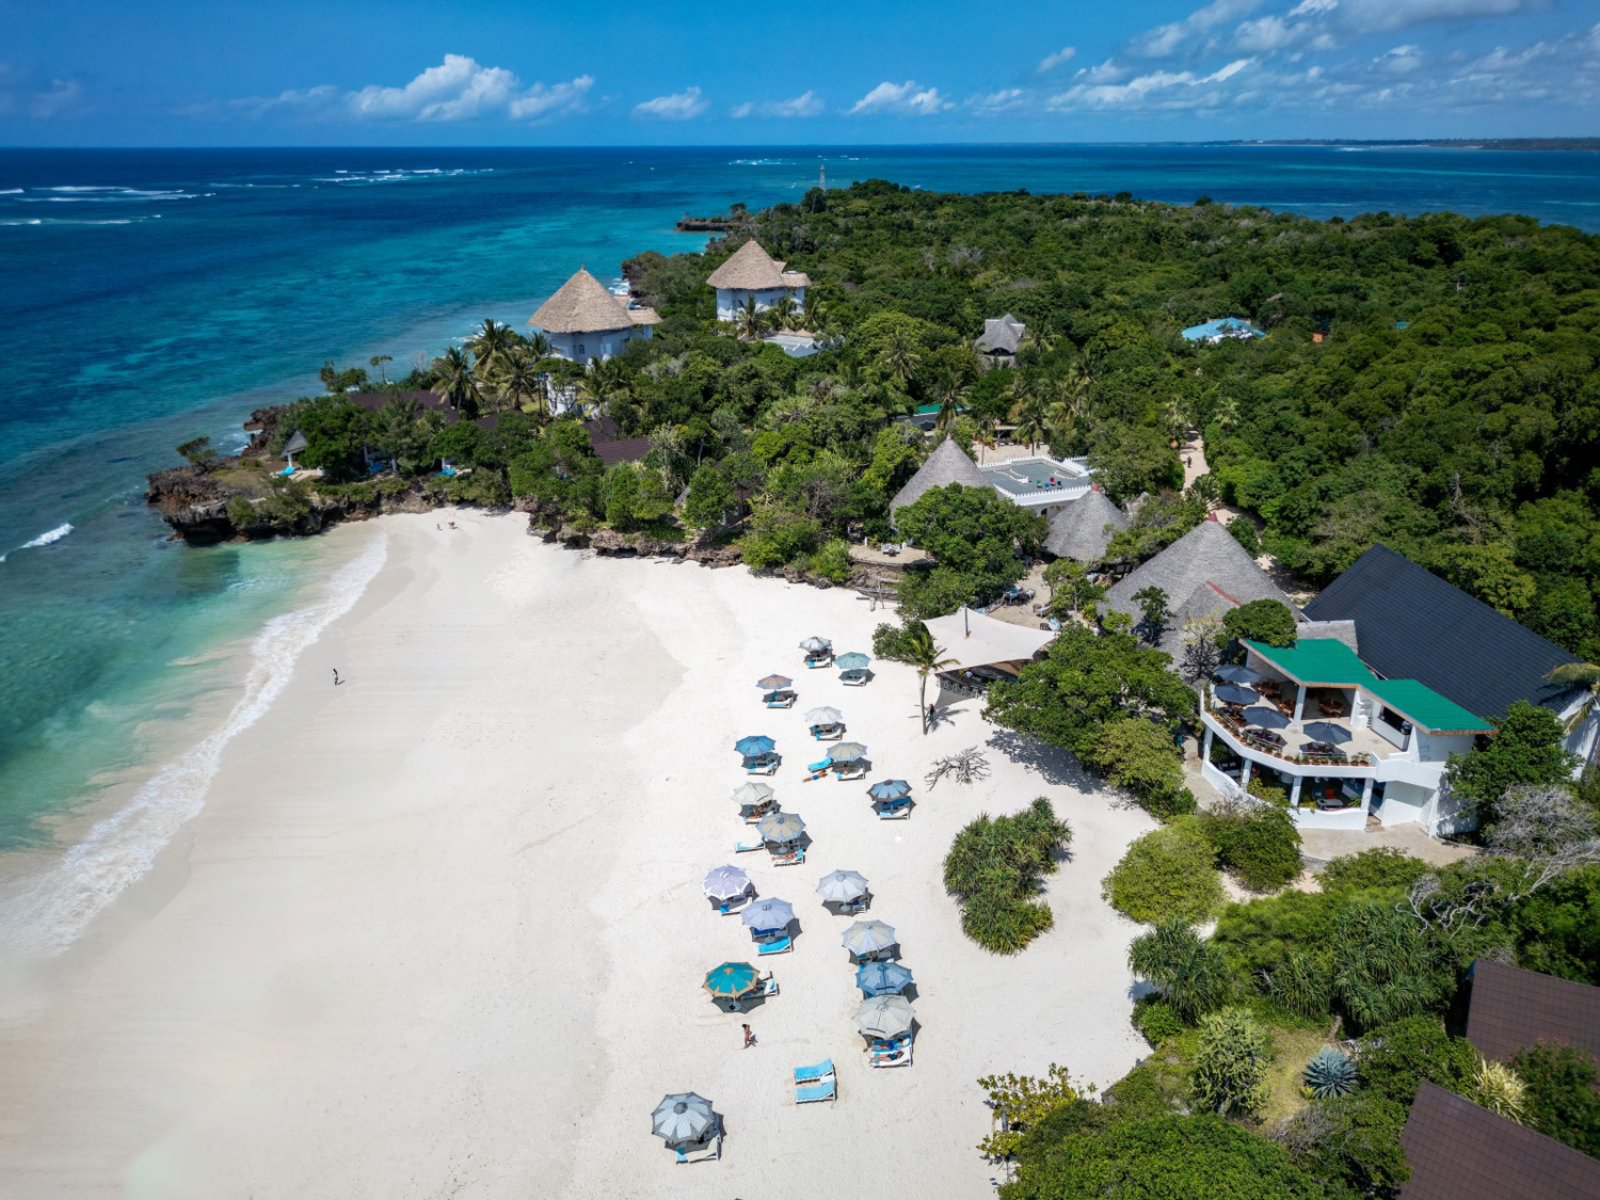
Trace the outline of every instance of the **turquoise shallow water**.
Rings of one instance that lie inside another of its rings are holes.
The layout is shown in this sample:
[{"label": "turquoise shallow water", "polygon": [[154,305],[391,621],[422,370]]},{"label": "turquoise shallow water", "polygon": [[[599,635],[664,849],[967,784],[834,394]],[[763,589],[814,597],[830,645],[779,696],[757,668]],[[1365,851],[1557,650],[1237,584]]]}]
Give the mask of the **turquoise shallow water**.
[{"label": "turquoise shallow water", "polygon": [[191,551],[163,543],[164,528],[141,504],[144,473],[172,462],[176,443],[201,433],[228,447],[251,408],[316,389],[316,367],[390,352],[399,367],[435,352],[486,315],[522,324],[537,302],[581,264],[605,278],[637,250],[698,248],[702,239],[673,232],[677,216],[799,198],[825,163],[831,186],[876,176],[931,189],[1119,192],[1183,202],[1202,194],[1322,216],[1388,211],[1519,212],[1600,231],[1600,156],[1431,150],[1167,146],[837,148],[833,149],[503,150],[0,151],[0,343],[8,373],[0,400],[0,808],[0,848],[50,846],[53,818],[103,794],[93,780],[136,763],[151,749],[139,726],[150,713],[178,715],[220,681],[199,659],[305,599],[313,547],[293,545]]}]

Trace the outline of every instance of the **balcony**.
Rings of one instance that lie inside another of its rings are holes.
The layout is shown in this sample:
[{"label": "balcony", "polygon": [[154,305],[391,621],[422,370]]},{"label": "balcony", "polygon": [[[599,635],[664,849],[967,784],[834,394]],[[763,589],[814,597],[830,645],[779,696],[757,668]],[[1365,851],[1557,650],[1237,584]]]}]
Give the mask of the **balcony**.
[{"label": "balcony", "polygon": [[[1351,728],[1348,723],[1320,716],[1290,724],[1280,731],[1258,731],[1225,707],[1202,709],[1203,723],[1237,755],[1292,776],[1338,779],[1348,778],[1367,779],[1376,775],[1381,757],[1394,752],[1394,747],[1366,730]],[[1304,728],[1309,724],[1336,727],[1349,736],[1347,741],[1341,738],[1334,754],[1318,752],[1307,747],[1318,739]],[[1281,747],[1269,739],[1274,733],[1284,741]]]}]

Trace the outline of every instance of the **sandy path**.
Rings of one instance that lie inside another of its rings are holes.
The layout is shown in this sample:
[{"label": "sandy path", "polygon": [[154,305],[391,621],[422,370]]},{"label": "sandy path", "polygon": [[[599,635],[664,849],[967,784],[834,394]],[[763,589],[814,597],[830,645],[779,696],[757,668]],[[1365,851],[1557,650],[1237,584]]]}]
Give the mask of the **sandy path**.
[{"label": "sandy path", "polygon": [[[231,746],[206,808],[156,872],[61,970],[46,1004],[0,1030],[0,1193],[23,1196],[291,1197],[988,1195],[991,1172],[971,1148],[989,1125],[975,1077],[1060,1062],[1101,1085],[1125,1073],[1142,1046],[1128,1025],[1127,942],[1137,930],[1100,902],[1099,880],[1149,818],[1111,806],[1050,760],[1032,766],[995,752],[993,776],[972,788],[921,789],[911,821],[878,822],[858,784],[803,783],[805,707],[832,702],[872,751],[874,778],[900,774],[919,786],[929,758],[991,736],[970,702],[927,740],[917,731],[914,675],[890,663],[865,690],[801,669],[794,643],[811,631],[866,650],[876,615],[857,597],[676,564],[588,559],[529,540],[521,519],[464,515],[459,534],[439,534],[431,518],[395,518],[335,534],[389,539],[389,562],[361,601],[305,657],[273,712]],[[1076,830],[1073,855],[1049,888],[1057,927],[1019,957],[998,960],[966,941],[939,883],[939,863],[955,831],[976,812],[1012,810],[1046,793]],[[859,998],[834,918],[811,893],[818,877],[839,865],[865,872],[917,978],[920,1033],[911,1069],[868,1071],[849,1015]],[[729,859],[749,868],[762,892],[791,900],[801,917],[795,953],[769,960],[783,990],[749,1015],[761,1045],[741,1052],[738,1017],[717,1011],[698,988],[705,969],[754,950],[736,919],[715,916],[698,890],[702,872]],[[806,865],[781,869],[730,849],[745,834],[727,794],[743,779],[728,746],[746,732],[770,732],[788,757],[774,781],[784,807],[805,817],[815,841]],[[681,1168],[648,1132],[648,1112],[665,1090],[712,1096],[730,1132],[722,1162]],[[830,1055],[840,1067],[840,1101],[796,1109],[789,1069]],[[752,681],[773,668],[801,674],[795,710],[769,714]],[[351,682],[328,686],[330,656]]]}]

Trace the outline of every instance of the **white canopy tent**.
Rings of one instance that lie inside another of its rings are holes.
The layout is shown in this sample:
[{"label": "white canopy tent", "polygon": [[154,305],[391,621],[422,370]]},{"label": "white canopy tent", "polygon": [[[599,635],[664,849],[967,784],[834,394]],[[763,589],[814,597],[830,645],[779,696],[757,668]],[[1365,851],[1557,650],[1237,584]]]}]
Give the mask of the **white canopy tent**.
[{"label": "white canopy tent", "polygon": [[924,621],[943,657],[954,661],[951,669],[969,670],[981,667],[991,667],[1015,673],[1016,667],[1031,661],[1036,653],[1048,644],[1055,635],[1047,630],[1036,630],[998,620],[975,610],[963,608],[953,614]]}]

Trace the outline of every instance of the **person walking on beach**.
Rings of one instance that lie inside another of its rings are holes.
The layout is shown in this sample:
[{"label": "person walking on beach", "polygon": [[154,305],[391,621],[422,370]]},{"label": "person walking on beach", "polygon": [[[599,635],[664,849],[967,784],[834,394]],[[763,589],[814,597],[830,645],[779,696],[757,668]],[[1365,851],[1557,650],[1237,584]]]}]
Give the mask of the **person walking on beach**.
[{"label": "person walking on beach", "polygon": [[742,1048],[749,1048],[755,1045],[757,1040],[749,1024],[742,1024],[743,1038],[743,1044]]}]

